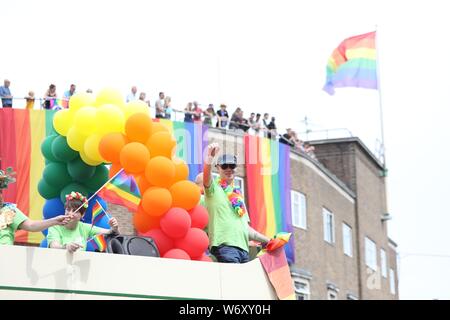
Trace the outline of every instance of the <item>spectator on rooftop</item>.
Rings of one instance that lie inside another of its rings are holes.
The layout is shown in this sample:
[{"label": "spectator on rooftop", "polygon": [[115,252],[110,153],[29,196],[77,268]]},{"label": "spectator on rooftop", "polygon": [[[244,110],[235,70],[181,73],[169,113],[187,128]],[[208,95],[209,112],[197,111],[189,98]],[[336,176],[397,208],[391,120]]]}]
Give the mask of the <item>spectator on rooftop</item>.
[{"label": "spectator on rooftop", "polygon": [[211,127],[214,119],[216,118],[213,104],[209,104],[207,109],[204,112],[204,119],[203,123],[206,125]]},{"label": "spectator on rooftop", "polygon": [[171,98],[170,96],[166,96],[164,100],[165,108],[165,118],[169,120],[173,119],[172,118],[172,115],[173,109],[171,105]]},{"label": "spectator on rooftop", "polygon": [[194,101],[193,104],[193,118],[194,122],[201,122],[201,117],[203,112],[201,108],[199,106],[197,101]]},{"label": "spectator on rooftop", "polygon": [[268,113],[264,113],[263,119],[262,122],[263,124],[262,129],[264,133],[264,137],[269,138],[270,131],[269,126],[269,115]]},{"label": "spectator on rooftop", "polygon": [[228,107],[224,104],[222,104],[221,103],[220,108],[217,112],[218,120],[216,126],[217,127],[222,128],[226,128],[228,124],[229,115],[226,109]]},{"label": "spectator on rooftop", "polygon": [[135,86],[134,85],[131,89],[131,93],[127,95],[126,100],[127,103],[131,101],[136,100],[138,99],[137,92],[137,87]]},{"label": "spectator on rooftop", "polygon": [[287,132],[281,136],[279,142],[282,143],[286,144],[292,147],[294,146],[294,143],[292,141],[292,132],[293,132],[291,128],[287,128],[286,130]]},{"label": "spectator on rooftop", "polygon": [[51,84],[47,90],[44,95],[44,99],[43,108],[46,109],[52,109],[53,106],[56,98],[57,98],[56,87],[54,84]]},{"label": "spectator on rooftop", "polygon": [[28,94],[29,95],[25,97],[26,103],[26,109],[30,110],[34,108],[35,98],[35,93],[33,91],[29,91]]},{"label": "spectator on rooftop", "polygon": [[2,99],[2,104],[3,108],[12,108],[12,98],[13,98],[10,91],[10,81],[7,79],[5,79],[4,82],[4,86],[1,86],[0,89],[0,96]]},{"label": "spectator on rooftop", "polygon": [[189,102],[184,110],[185,114],[184,115],[184,122],[188,122],[192,123],[193,121],[193,103],[191,102]]},{"label": "spectator on rooftop", "polygon": [[242,123],[242,118],[241,109],[238,107],[232,115],[229,126],[229,129],[236,129],[240,128],[240,124]]},{"label": "spectator on rooftop", "polygon": [[63,95],[62,103],[62,107],[67,109],[69,106],[69,101],[71,97],[75,92],[76,88],[76,86],[75,84],[71,84],[69,90],[65,91]]},{"label": "spectator on rooftop", "polygon": [[268,129],[267,137],[270,139],[276,139],[277,135],[277,128],[275,122],[275,117],[272,117],[270,122],[267,127]]},{"label": "spectator on rooftop", "polygon": [[156,115],[155,117],[158,118],[164,118],[166,117],[166,113],[165,111],[166,107],[165,102],[165,97],[164,92],[160,92],[159,95],[159,99],[157,99],[155,103]]}]

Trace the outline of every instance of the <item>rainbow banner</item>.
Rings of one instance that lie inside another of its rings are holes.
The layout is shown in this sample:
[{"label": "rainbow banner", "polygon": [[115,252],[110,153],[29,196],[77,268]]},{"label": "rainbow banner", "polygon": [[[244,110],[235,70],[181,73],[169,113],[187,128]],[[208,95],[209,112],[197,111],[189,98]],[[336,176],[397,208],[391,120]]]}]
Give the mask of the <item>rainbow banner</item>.
[{"label": "rainbow banner", "polygon": [[176,156],[185,161],[189,168],[189,180],[194,181],[198,174],[203,171],[203,151],[206,150],[208,144],[207,135],[208,127],[200,123],[192,123],[172,121],[165,119],[154,119],[154,121],[158,121],[168,127],[171,134],[175,137],[177,144]]},{"label": "rainbow banner", "polygon": [[339,46],[334,50],[328,61],[326,70],[327,76],[326,83],[323,90],[332,95],[334,94],[334,89],[338,87],[356,87],[372,89],[378,89],[377,72],[376,67],[377,63],[377,59],[375,41],[376,31],[348,38],[341,42]]},{"label": "rainbow banner", "polygon": [[[248,204],[250,220],[253,228],[271,238],[280,232],[289,232],[293,233],[291,214],[291,205],[290,192],[291,188],[290,165],[290,147],[275,140],[248,135],[244,137],[245,145],[246,171],[247,176]],[[284,246],[288,260],[292,263],[295,261],[294,240],[292,236],[288,243]]]},{"label": "rainbow banner", "polygon": [[[51,110],[31,110],[2,108],[0,111],[0,167],[4,169],[10,166],[17,172],[16,183],[10,184],[8,188],[3,191],[4,202],[16,203],[18,208],[31,219],[36,220],[42,219],[42,211],[46,200],[40,196],[37,190],[37,186],[45,166],[45,161],[41,153],[41,144],[45,137],[52,134],[56,134],[52,124],[55,111]],[[41,232],[35,232],[29,233],[20,229],[15,235],[15,242],[40,244],[44,237]]]},{"label": "rainbow banner", "polygon": [[136,182],[132,175],[127,175],[122,168],[113,178],[104,185],[98,193],[98,195],[111,203],[121,205],[127,207],[130,211],[136,212],[140,202],[141,198],[140,192]]},{"label": "rainbow banner", "polygon": [[92,220],[91,224],[94,225],[104,216],[106,215],[106,214],[103,208],[97,199],[96,202],[93,207],[92,210]]}]

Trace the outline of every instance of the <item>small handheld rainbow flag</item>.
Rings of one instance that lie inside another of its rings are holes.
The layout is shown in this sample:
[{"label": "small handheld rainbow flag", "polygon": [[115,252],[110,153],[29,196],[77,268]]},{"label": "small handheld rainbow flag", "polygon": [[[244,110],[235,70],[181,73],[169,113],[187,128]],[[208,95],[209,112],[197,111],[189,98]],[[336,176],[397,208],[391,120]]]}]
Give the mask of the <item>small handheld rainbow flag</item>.
[{"label": "small handheld rainbow flag", "polygon": [[91,238],[87,241],[87,247],[91,247],[93,250],[94,251],[104,252],[106,250],[106,246],[107,246],[105,238],[103,234],[97,234],[97,235]]},{"label": "small handheld rainbow flag", "polygon": [[92,225],[96,224],[102,217],[106,215],[106,212],[98,201],[97,199],[96,202],[93,207],[92,212]]},{"label": "small handheld rainbow flag", "polygon": [[372,89],[378,89],[377,72],[376,68],[377,64],[376,49],[375,41],[376,31],[348,38],[341,42],[339,46],[334,50],[328,61],[326,72],[327,72],[326,83],[323,90],[332,95],[334,94],[334,89],[338,87],[356,87]]},{"label": "small handheld rainbow flag", "polygon": [[102,197],[112,203],[120,205],[127,207],[130,211],[137,211],[138,206],[140,202],[141,198],[140,192],[136,182],[132,175],[128,176],[123,169],[116,175],[116,176],[103,186],[103,188],[97,193]]}]

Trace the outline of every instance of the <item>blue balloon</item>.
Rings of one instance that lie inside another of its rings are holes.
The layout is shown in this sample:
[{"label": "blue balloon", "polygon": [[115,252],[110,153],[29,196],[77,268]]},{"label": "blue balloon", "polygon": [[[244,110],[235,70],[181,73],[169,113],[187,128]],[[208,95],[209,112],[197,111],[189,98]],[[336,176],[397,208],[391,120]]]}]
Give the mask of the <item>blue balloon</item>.
[{"label": "blue balloon", "polygon": [[48,231],[48,229],[43,230],[41,231],[45,237],[46,235],[47,237]]},{"label": "blue balloon", "polygon": [[59,215],[64,215],[65,213],[64,205],[61,201],[59,197],[55,198],[53,198],[46,201],[43,208],[43,215],[44,219],[49,219],[55,217]]},{"label": "blue balloon", "polygon": [[96,202],[98,200],[102,207],[106,210],[107,210],[107,204],[101,197],[97,196],[95,196],[89,201],[89,205],[81,221],[87,223],[92,223],[92,209]]},{"label": "blue balloon", "polygon": [[47,242],[47,238],[44,238],[41,243],[40,246],[42,248],[47,248],[48,246]]}]

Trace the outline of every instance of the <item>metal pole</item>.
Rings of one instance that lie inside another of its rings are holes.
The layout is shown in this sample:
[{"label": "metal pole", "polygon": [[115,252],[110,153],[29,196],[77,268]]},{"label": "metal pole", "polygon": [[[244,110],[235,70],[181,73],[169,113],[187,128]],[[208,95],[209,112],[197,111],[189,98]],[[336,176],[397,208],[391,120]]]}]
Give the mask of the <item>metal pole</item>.
[{"label": "metal pole", "polygon": [[384,128],[383,116],[382,99],[381,91],[380,76],[380,61],[378,51],[378,29],[376,24],[375,38],[376,56],[376,65],[377,81],[377,85],[379,100],[380,117],[381,135],[381,148],[380,148],[382,156],[382,160],[384,169],[385,172],[386,170],[386,162],[385,149]]}]

